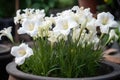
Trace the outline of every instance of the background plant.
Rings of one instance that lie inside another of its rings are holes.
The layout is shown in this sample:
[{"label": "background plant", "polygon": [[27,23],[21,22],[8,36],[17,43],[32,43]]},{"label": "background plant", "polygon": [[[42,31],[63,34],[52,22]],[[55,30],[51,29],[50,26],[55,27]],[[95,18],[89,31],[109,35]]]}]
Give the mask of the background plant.
[{"label": "background plant", "polygon": [[[25,1],[25,5],[24,6],[20,5],[23,6],[20,8],[24,8],[28,7],[29,8],[42,9],[44,8],[46,12],[47,14],[50,8],[54,8],[56,4],[57,1],[55,0],[46,0],[48,1],[44,0],[28,0],[30,1],[26,0]],[[22,4],[24,2],[21,1],[20,3]]]},{"label": "background plant", "polygon": [[[1,0],[0,3],[0,18],[9,18],[14,16],[15,10],[15,1],[13,0],[9,1],[5,0]],[[8,13],[9,13],[9,14],[8,15]]]},{"label": "background plant", "polygon": [[[77,1],[72,0],[68,1],[70,0],[46,0],[48,1],[44,0],[28,0],[30,1],[26,0],[21,0],[20,3],[20,9],[25,9],[26,7],[29,8],[42,9],[44,9],[47,15],[49,15],[50,10],[55,9],[57,9],[57,12],[59,8],[60,10],[66,8],[71,7],[76,4],[77,4]],[[24,3],[23,4],[23,2],[24,2]]]}]

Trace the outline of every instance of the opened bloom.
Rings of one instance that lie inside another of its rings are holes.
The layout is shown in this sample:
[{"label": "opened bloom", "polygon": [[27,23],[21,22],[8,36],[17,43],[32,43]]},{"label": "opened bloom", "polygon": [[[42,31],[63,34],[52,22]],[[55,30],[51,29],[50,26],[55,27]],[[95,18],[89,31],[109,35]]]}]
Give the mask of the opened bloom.
[{"label": "opened bloom", "polygon": [[4,28],[4,29],[0,31],[0,39],[1,41],[1,37],[4,36],[8,37],[11,41],[12,42],[14,42],[13,39],[11,32],[12,31],[12,27],[11,26],[7,28]]},{"label": "opened bloom", "polygon": [[19,23],[19,22],[21,19],[22,18],[20,14],[21,10],[17,10],[16,15],[18,16],[14,17],[14,22],[15,24]]},{"label": "opened bloom", "polygon": [[117,41],[118,37],[118,36],[115,32],[115,30],[111,29],[113,30],[110,30],[109,36],[109,40],[112,39],[116,39]]},{"label": "opened bloom", "polygon": [[118,24],[117,23],[114,19],[114,17],[111,13],[107,12],[101,12],[103,13],[99,13],[97,16],[97,18],[96,22],[97,26],[99,26],[102,33],[108,33],[109,29],[112,27],[116,27]]},{"label": "opened bloom", "polygon": [[25,18],[26,19],[32,19],[36,18],[41,21],[41,19],[42,21],[44,16],[45,16],[44,10],[40,10],[36,9],[38,10],[32,9],[26,8],[28,9],[25,9],[21,11],[22,10],[17,10],[16,14],[16,18],[15,16],[14,19],[15,24],[19,23],[22,24]]},{"label": "opened bloom", "polygon": [[39,27],[38,23],[35,22],[37,21],[27,19],[26,18],[22,24],[22,28],[21,26],[18,30],[18,34],[25,34],[26,33],[32,37],[37,35],[38,29],[38,25]]},{"label": "opened bloom", "polygon": [[55,24],[57,25],[53,28],[54,29],[52,30],[56,32],[57,31],[63,34],[64,35],[68,35],[70,33],[70,29],[71,29],[78,26],[77,22],[75,20],[72,16],[68,15],[70,16],[68,16],[64,17],[66,16],[62,17],[64,16],[58,16],[55,20]]},{"label": "opened bloom", "polygon": [[23,64],[26,58],[31,57],[29,56],[33,55],[33,52],[31,48],[30,47],[29,48],[27,44],[23,43],[21,45],[12,47],[11,52],[12,55],[15,56],[15,63],[19,65]]}]

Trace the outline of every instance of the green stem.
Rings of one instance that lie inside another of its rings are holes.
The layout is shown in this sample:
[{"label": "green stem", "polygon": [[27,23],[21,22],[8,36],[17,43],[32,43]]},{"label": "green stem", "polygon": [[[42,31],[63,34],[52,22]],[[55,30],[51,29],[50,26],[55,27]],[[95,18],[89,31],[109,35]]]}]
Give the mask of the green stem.
[{"label": "green stem", "polygon": [[105,33],[102,33],[99,39],[97,50],[99,49],[100,45],[98,45],[102,42],[99,41],[103,38],[104,34]]},{"label": "green stem", "polygon": [[81,38],[82,33],[86,26],[87,20],[86,18],[84,22],[83,23],[82,25],[81,23],[81,28],[79,37],[77,42],[78,44]]}]

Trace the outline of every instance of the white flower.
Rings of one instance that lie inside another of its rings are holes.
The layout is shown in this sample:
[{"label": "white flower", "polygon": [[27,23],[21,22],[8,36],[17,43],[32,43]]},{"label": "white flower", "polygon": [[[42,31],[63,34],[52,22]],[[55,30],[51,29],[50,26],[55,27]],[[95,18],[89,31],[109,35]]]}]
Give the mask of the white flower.
[{"label": "white flower", "polygon": [[39,23],[38,23],[33,19],[34,20],[25,19],[22,24],[22,28],[21,26],[18,30],[18,34],[25,34],[26,33],[32,37],[36,36],[38,32],[38,29]]},{"label": "white flower", "polygon": [[113,39],[118,39],[118,35],[114,32],[116,31],[112,29],[111,31],[110,29],[109,36],[109,40],[115,38]]},{"label": "white flower", "polygon": [[60,33],[61,32],[55,31],[57,32],[50,31],[48,37],[49,35],[48,40],[52,43],[54,43],[60,41],[62,39],[66,41],[67,40],[67,36]]},{"label": "white flower", "polygon": [[12,31],[12,27],[11,26],[7,28],[4,28],[4,29],[0,31],[0,40],[2,36],[6,36],[13,42],[14,42],[13,39],[11,32]]},{"label": "white flower", "polygon": [[69,15],[70,16],[65,15],[68,17],[63,16],[65,17],[61,16],[60,16],[55,19],[55,23],[56,25],[53,29],[53,31],[58,31],[62,33],[64,35],[68,35],[70,33],[70,29],[71,29],[78,26],[77,22]]},{"label": "white flower", "polygon": [[73,9],[71,9],[76,11],[77,12],[73,14],[76,16],[76,21],[79,22],[77,23],[81,25],[82,24],[86,21],[87,22],[91,21],[93,17],[93,14],[91,13],[89,8],[83,9],[85,8],[81,8],[73,7]]},{"label": "white flower", "polygon": [[97,26],[100,26],[100,29],[102,33],[108,33],[109,32],[109,28],[112,27],[116,27],[118,25],[116,21],[114,21],[114,17],[111,13],[107,12],[108,13],[103,12],[101,14],[100,12],[97,16],[97,18],[96,22]]},{"label": "white flower", "polygon": [[22,24],[25,18],[26,19],[36,19],[40,22],[41,21],[43,21],[43,17],[45,17],[45,13],[44,10],[38,10],[40,9],[34,10],[36,9],[32,9],[26,8],[28,9],[25,9],[21,11],[22,10],[17,10],[16,14],[17,14],[15,18],[14,16],[14,20],[15,24],[18,23]]},{"label": "white flower", "polygon": [[11,52],[12,55],[15,56],[15,63],[19,65],[23,64],[25,60],[25,58],[27,58],[31,56],[32,54],[33,56],[33,52],[31,48],[30,47],[29,48],[27,44],[23,43],[21,45],[12,47]]},{"label": "white flower", "polygon": [[84,7],[80,8],[77,6],[73,6],[74,7],[70,10],[77,12],[76,13],[82,12],[80,11],[84,9],[82,8]]},{"label": "white flower", "polygon": [[42,22],[40,26],[39,24],[38,31],[38,37],[44,37],[48,36],[48,33],[51,27],[52,23],[51,21],[47,20],[43,22]]},{"label": "white flower", "polygon": [[41,19],[42,21],[44,16],[45,18],[45,14],[44,10],[41,10],[37,9],[36,11],[35,9],[35,15],[34,16],[41,21]]},{"label": "white flower", "polygon": [[26,10],[25,8],[21,14],[22,19],[27,19],[25,18],[29,19],[33,18],[34,14],[35,14],[34,9],[32,9],[26,8]]},{"label": "white flower", "polygon": [[91,21],[89,21],[86,25],[86,27],[88,30],[93,32],[96,33],[96,27],[97,27],[95,23],[96,19],[94,18],[92,18]]},{"label": "white flower", "polygon": [[21,18],[22,18],[20,13],[21,11],[22,10],[17,10],[16,15],[18,16],[14,17],[14,22],[15,24],[20,23]]},{"label": "white flower", "polygon": [[50,31],[49,34],[49,36],[48,40],[52,43],[54,43],[58,41],[58,39],[57,39],[60,34],[61,33],[57,32],[56,33],[52,31]]},{"label": "white flower", "polygon": [[29,16],[30,15],[34,13],[34,9],[31,9],[27,8],[23,10],[25,14]]}]

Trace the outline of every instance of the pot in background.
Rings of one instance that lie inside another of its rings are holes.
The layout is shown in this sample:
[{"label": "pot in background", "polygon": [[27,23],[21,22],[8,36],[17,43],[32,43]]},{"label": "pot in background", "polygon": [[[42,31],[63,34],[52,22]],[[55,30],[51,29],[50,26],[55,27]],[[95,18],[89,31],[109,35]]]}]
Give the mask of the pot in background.
[{"label": "pot in background", "polygon": [[89,8],[90,8],[90,11],[94,14],[96,14],[97,1],[95,0],[78,0],[78,4],[80,7]]},{"label": "pot in background", "polygon": [[9,76],[7,72],[6,71],[6,65],[13,60],[13,56],[10,54],[10,47],[2,44],[0,44],[0,80],[8,80],[8,76]]}]

